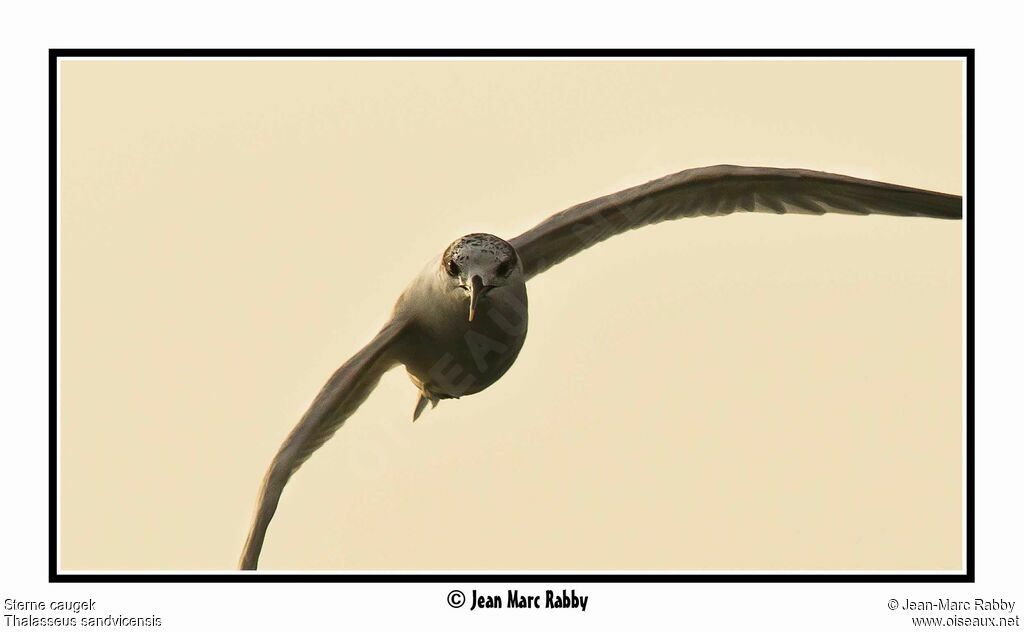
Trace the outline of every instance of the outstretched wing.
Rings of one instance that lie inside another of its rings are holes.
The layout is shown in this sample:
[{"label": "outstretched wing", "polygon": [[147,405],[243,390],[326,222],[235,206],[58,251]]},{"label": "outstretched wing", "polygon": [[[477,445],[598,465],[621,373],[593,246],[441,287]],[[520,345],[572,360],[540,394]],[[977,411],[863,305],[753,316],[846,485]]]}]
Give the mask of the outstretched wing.
[{"label": "outstretched wing", "polygon": [[552,216],[510,241],[523,261],[526,277],[531,277],[599,242],[622,232],[663,221],[686,217],[726,215],[736,211],[820,214],[831,212],[863,215],[873,213],[891,215],[958,219],[962,217],[962,200],[959,196],[810,170],[749,167],[721,165],[687,170],[575,206]]},{"label": "outstretched wing", "polygon": [[400,343],[405,323],[400,320],[392,320],[376,335],[374,339],[336,371],[327,382],[296,426],[281,445],[264,478],[259,494],[253,521],[239,564],[240,570],[255,570],[268,526],[275,512],[285,484],[314,451],[324,444],[368,396],[376,386],[381,376],[400,361]]}]

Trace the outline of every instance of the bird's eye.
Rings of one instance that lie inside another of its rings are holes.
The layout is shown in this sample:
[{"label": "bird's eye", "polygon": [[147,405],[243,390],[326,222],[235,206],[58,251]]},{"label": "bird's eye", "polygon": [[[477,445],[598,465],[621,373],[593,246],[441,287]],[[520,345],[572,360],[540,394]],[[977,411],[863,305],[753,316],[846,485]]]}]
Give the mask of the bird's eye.
[{"label": "bird's eye", "polygon": [[457,263],[453,260],[449,260],[446,264],[446,271],[450,276],[455,277],[459,275],[460,269]]},{"label": "bird's eye", "polygon": [[512,260],[504,260],[499,266],[496,271],[499,276],[504,277],[508,275],[512,270],[513,264]]}]

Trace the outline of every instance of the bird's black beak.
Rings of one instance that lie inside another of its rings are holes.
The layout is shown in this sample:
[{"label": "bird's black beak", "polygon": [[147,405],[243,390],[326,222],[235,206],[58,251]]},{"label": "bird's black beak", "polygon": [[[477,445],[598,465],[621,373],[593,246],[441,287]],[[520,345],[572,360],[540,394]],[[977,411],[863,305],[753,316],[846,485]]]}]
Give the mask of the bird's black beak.
[{"label": "bird's black beak", "polygon": [[476,313],[477,303],[491,288],[483,285],[483,281],[479,275],[473,275],[470,280],[469,295],[470,301],[468,319],[471,323],[473,321]]}]

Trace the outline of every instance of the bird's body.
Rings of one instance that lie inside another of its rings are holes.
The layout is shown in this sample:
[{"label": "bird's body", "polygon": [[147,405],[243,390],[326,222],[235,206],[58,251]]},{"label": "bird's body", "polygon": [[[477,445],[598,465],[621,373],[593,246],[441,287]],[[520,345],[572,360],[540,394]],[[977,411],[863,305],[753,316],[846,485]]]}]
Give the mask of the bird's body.
[{"label": "bird's body", "polygon": [[[433,404],[442,399],[456,398],[477,393],[494,383],[511,367],[524,343],[528,324],[526,287],[517,257],[505,283],[488,291],[472,321],[467,318],[469,298],[457,282],[432,258],[398,299],[391,319],[404,323],[403,339],[396,351],[415,385],[420,389],[423,399]],[[464,237],[461,241],[491,242],[500,245],[510,257],[515,255],[510,245],[494,236],[477,234]]]},{"label": "bird's body", "polygon": [[373,390],[383,373],[401,363],[420,392],[412,418],[419,417],[426,405],[479,392],[497,382],[514,363],[526,338],[528,320],[526,281],[556,264],[618,233],[664,221],[688,217],[725,215],[738,211],[816,214],[830,212],[958,219],[963,215],[959,196],[807,170],[740,167],[725,165],[685,171],[566,209],[509,241],[484,233],[469,234],[452,242],[439,257],[433,257],[399,297],[389,321],[369,343],[334,373],[280,448],[263,480],[255,516],[239,567],[255,570],[266,533],[286,482],[308,457],[332,436]]}]

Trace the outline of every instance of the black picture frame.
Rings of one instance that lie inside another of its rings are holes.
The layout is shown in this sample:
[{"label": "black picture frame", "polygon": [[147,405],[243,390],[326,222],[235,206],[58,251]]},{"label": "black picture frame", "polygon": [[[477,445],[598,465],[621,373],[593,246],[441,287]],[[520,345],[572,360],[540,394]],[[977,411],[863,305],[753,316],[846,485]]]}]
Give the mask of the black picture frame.
[{"label": "black picture frame", "polygon": [[[49,50],[49,395],[49,536],[48,577],[50,583],[209,583],[222,582],[252,583],[323,582],[354,583],[692,583],[971,583],[975,582],[974,373],[974,49],[532,49],[196,49],[78,48]],[[57,490],[58,381],[57,368],[57,324],[58,136],[58,65],[60,60],[81,57],[187,58],[310,57],[369,57],[501,57],[742,58],[962,58],[966,64],[965,101],[966,141],[965,192],[966,246],[966,404],[965,571],[958,574],[903,573],[899,574],[779,573],[622,573],[579,572],[569,573],[358,573],[318,574],[256,572],[186,573],[62,573],[57,567]]]}]

